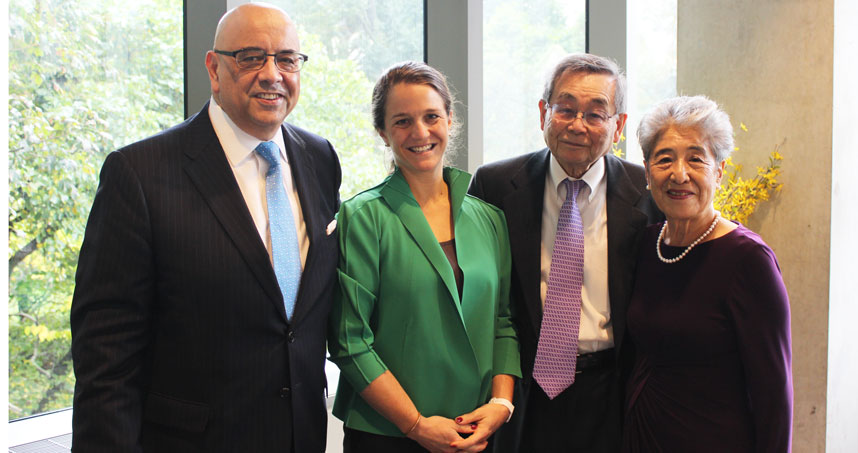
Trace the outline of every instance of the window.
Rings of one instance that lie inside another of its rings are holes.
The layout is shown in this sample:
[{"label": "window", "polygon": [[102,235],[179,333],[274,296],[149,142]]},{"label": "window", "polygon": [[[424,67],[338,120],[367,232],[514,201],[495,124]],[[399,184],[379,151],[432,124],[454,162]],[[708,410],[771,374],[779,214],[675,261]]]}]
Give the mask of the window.
[{"label": "window", "polygon": [[676,69],[677,11],[676,0],[640,0],[627,2],[628,12],[627,72],[629,93],[628,98],[629,117],[625,128],[627,159],[635,163],[642,163],[642,154],[635,134],[643,114],[658,102],[676,95]]},{"label": "window", "polygon": [[483,42],[484,74],[483,97],[484,163],[538,150],[546,146],[539,125],[538,101],[541,97],[546,74],[557,60],[566,54],[585,51],[586,0],[532,0],[524,2],[516,0],[485,0],[483,4]]},{"label": "window", "polygon": [[423,61],[423,0],[357,0],[346,2],[335,0],[279,0],[272,2],[287,11],[298,24],[302,51],[311,57],[302,71],[301,99],[287,121],[325,137],[334,145],[340,157],[343,173],[341,195],[344,200],[379,183],[387,173],[381,141],[373,129],[370,108],[371,91],[378,77],[392,64],[407,60]]},{"label": "window", "polygon": [[9,420],[71,406],[74,381],[70,350],[69,313],[79,246],[105,154],[181,121],[183,108],[182,0],[11,0],[9,7],[9,315]]}]

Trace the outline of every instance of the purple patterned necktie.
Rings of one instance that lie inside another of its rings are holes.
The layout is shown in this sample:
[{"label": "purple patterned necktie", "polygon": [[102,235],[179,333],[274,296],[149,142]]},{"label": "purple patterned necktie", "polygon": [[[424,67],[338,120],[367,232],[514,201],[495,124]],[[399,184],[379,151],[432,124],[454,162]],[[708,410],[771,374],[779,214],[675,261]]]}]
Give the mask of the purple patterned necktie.
[{"label": "purple patterned necktie", "polygon": [[547,291],[533,374],[534,378],[552,400],[575,381],[576,362],[581,308],[581,290],[583,282],[584,248],[584,238],[582,221],[576,198],[584,182],[580,180],[572,181],[566,179],[562,182],[566,186],[567,194],[560,211],[551,261]]}]

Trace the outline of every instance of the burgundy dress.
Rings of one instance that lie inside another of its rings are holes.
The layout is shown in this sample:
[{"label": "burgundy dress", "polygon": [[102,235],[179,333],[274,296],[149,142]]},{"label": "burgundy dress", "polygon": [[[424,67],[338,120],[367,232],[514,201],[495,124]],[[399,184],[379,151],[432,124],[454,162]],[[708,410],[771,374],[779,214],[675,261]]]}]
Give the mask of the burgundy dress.
[{"label": "burgundy dress", "polygon": [[[775,255],[759,236],[741,225],[727,235],[698,245],[680,261],[669,265],[661,262],[656,255],[656,242],[661,225],[648,226],[640,250],[634,291],[628,312],[628,330],[636,351],[635,365],[628,384],[623,449],[627,452],[787,452],[791,449],[792,401],[791,352],[789,302]],[[662,254],[667,258],[677,257],[685,248],[662,245]]]}]

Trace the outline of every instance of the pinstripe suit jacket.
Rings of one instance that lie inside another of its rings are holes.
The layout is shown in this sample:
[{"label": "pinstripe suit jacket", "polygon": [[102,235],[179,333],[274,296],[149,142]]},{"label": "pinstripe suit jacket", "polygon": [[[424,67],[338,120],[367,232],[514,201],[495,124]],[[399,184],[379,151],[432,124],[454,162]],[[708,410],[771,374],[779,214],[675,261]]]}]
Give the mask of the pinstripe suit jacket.
[{"label": "pinstripe suit jacket", "polygon": [[110,154],[106,159],[81,248],[71,313],[72,348],[76,378],[73,424],[74,452],[289,452],[321,452],[325,450],[326,414],[324,399],[325,330],[338,259],[336,235],[325,232],[337,209],[341,176],[338,158],[327,140],[287,124],[282,130],[310,241],[310,245],[292,321],[287,323],[282,297],[270,261],[210,121],[207,107],[180,125]]}]

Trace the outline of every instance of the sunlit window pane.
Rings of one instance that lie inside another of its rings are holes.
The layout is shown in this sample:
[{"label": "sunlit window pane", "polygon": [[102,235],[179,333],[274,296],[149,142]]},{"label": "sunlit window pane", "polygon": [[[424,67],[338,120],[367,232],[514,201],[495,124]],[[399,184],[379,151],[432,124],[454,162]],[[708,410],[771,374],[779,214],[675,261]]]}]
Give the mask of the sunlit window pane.
[{"label": "sunlit window pane", "polygon": [[565,54],[585,51],[586,0],[485,0],[483,9],[484,89],[484,163],[537,150],[545,147],[539,124],[538,102],[541,96],[546,72]]},{"label": "sunlit window pane", "polygon": [[297,106],[286,120],[329,139],[338,152],[343,170],[341,196],[345,199],[380,182],[387,175],[382,144],[372,126],[370,103],[372,87],[384,70],[395,63],[407,60],[423,61],[423,30],[424,16],[422,0],[279,0],[272,2],[285,9],[298,24],[302,51],[311,57],[301,72],[301,96]]},{"label": "sunlit window pane", "polygon": [[626,153],[629,160],[638,163],[642,163],[642,153],[636,140],[635,134],[643,114],[657,102],[676,95],[676,33],[677,27],[676,0],[636,0],[627,2],[628,14],[627,70],[629,83],[629,117],[625,132],[627,139]]},{"label": "sunlit window pane", "polygon": [[98,181],[98,173],[106,153],[182,121],[183,106],[182,0],[12,0],[9,5],[9,297],[9,419],[71,406],[74,380],[70,352],[69,311],[74,283],[73,278],[86,219]]}]

